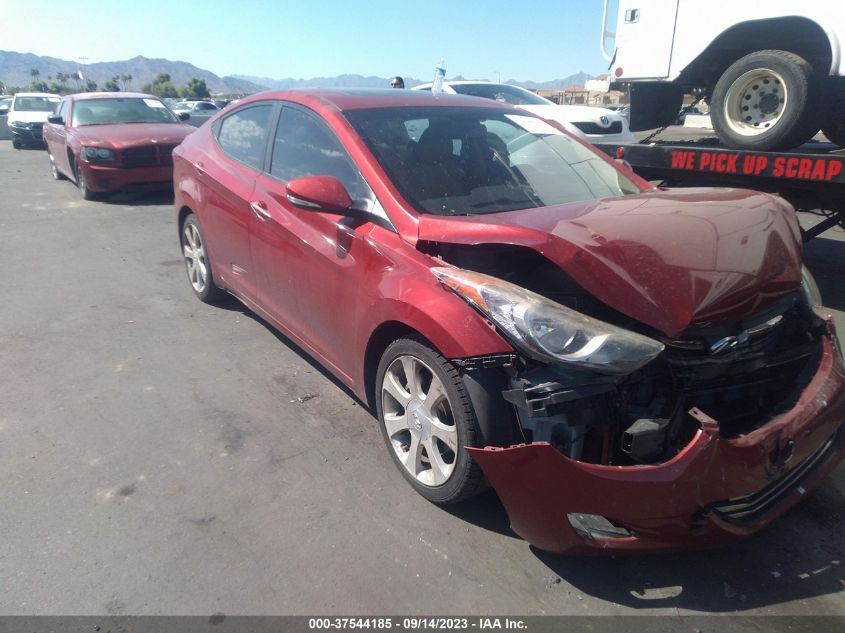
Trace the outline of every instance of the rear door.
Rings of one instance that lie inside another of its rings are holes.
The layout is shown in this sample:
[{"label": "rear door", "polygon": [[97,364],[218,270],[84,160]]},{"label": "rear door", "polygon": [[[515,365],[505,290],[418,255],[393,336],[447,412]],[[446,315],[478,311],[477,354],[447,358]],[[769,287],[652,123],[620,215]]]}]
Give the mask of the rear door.
[{"label": "rear door", "polygon": [[[679,0],[620,0],[616,28],[616,52],[611,71],[612,76],[622,80],[651,78],[658,79],[667,78],[669,74],[675,33],[675,26]],[[702,3],[702,11],[713,10],[707,8],[707,3]]]},{"label": "rear door", "polygon": [[216,270],[224,283],[245,298],[254,300],[256,295],[256,276],[251,256],[249,231],[253,212],[250,205],[257,175],[263,168],[270,125],[275,107],[271,102],[258,102],[237,110],[220,121],[213,131],[217,144],[194,165],[203,190],[203,215],[201,219],[206,225],[206,237]]}]

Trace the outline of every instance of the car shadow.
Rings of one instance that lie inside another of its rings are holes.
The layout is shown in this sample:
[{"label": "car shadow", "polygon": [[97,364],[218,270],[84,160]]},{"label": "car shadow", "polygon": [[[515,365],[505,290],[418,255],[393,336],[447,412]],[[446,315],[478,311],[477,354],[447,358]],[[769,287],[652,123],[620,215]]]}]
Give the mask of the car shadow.
[{"label": "car shadow", "polygon": [[121,206],[168,206],[173,204],[174,200],[174,195],[172,190],[155,191],[115,192],[102,196],[99,201],[110,205]]},{"label": "car shadow", "polygon": [[[726,548],[692,552],[611,556],[569,557],[547,553],[532,547],[534,554],[553,572],[584,594],[635,609],[675,608],[706,612],[732,612],[757,609],[843,591],[845,584],[845,541],[841,537],[841,525],[845,515],[845,498],[830,478],[805,501],[760,533]],[[845,480],[845,471],[841,467],[833,476]]]},{"label": "car shadow", "polygon": [[234,296],[227,293],[221,300],[215,303],[215,307],[238,313],[260,324],[276,337],[278,341],[300,356],[304,360],[316,371],[351,398],[376,420],[376,414],[367,403],[361,400],[355,393],[315,359],[303,348],[294,341],[276,329],[274,325],[265,320],[262,316],[254,312]]},{"label": "car shadow", "polygon": [[483,529],[516,539],[520,538],[511,528],[507,514],[495,491],[491,489],[475,497],[460,503],[437,507],[459,519],[477,526]]}]

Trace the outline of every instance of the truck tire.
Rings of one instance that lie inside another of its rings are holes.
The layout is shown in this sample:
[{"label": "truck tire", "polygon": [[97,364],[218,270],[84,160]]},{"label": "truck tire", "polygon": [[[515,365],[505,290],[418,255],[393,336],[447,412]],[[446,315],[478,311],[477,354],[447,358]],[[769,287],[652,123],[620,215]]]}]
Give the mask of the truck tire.
[{"label": "truck tire", "polygon": [[822,127],[822,131],[826,138],[831,142],[845,148],[845,98],[841,98],[834,101],[827,123]]},{"label": "truck tire", "polygon": [[788,149],[800,145],[814,136],[824,119],[818,111],[821,82],[808,62],[796,54],[780,50],[763,50],[744,56],[728,67],[717,82],[711,97],[711,120],[715,131],[724,144],[731,148],[761,151]]}]

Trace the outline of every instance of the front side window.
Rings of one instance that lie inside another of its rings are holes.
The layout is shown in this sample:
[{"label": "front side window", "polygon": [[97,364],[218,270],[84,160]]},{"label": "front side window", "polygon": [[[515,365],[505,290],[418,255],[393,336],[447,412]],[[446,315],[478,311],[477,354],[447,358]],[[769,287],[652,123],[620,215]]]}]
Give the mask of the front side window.
[{"label": "front side window", "polygon": [[217,139],[221,150],[230,157],[255,169],[260,170],[263,164],[263,160],[266,147],[266,140],[273,106],[269,104],[262,104],[244,108],[234,112],[220,123]]},{"label": "front side window", "polygon": [[398,189],[419,212],[443,215],[473,215],[547,206],[640,192],[640,188],[600,155],[541,119],[525,113],[500,109],[438,106],[352,110],[344,113]]},{"label": "front side window", "polygon": [[276,132],[270,168],[270,174],[281,180],[286,181],[305,176],[335,176],[343,184],[353,201],[373,200],[373,193],[334,134],[322,123],[312,116],[295,108],[285,107],[282,111]]},{"label": "front side window", "polygon": [[161,100],[154,98],[93,98],[74,100],[71,116],[73,126],[122,124],[135,123],[179,123],[177,119]]}]

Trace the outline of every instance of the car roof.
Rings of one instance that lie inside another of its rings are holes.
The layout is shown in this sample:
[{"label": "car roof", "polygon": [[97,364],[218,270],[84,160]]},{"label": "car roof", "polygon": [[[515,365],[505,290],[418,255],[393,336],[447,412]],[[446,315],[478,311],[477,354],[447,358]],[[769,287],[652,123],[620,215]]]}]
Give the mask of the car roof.
[{"label": "car roof", "polygon": [[[455,80],[451,81],[444,81],[443,85],[449,86],[470,85],[480,85],[499,86],[509,88],[517,88],[522,90],[531,91],[515,84],[504,83],[500,82],[494,82],[486,80]],[[433,86],[432,82],[427,82],[411,88],[414,89],[426,88]]]},{"label": "car roof", "polygon": [[253,95],[240,101],[237,105],[267,99],[278,99],[295,101],[305,105],[318,103],[343,111],[361,109],[396,107],[442,107],[451,106],[497,108],[513,110],[513,106],[477,97],[442,93],[434,94],[430,92],[387,88],[389,89],[308,89],[264,92]]},{"label": "car roof", "polygon": [[89,92],[85,93],[78,93],[70,95],[74,100],[114,98],[131,98],[135,99],[140,98],[146,98],[160,100],[159,98],[153,95],[143,93],[121,92]]},{"label": "car roof", "polygon": [[19,92],[12,96],[17,97],[49,97],[56,98],[57,100],[61,98],[60,95],[50,93],[32,92]]}]

